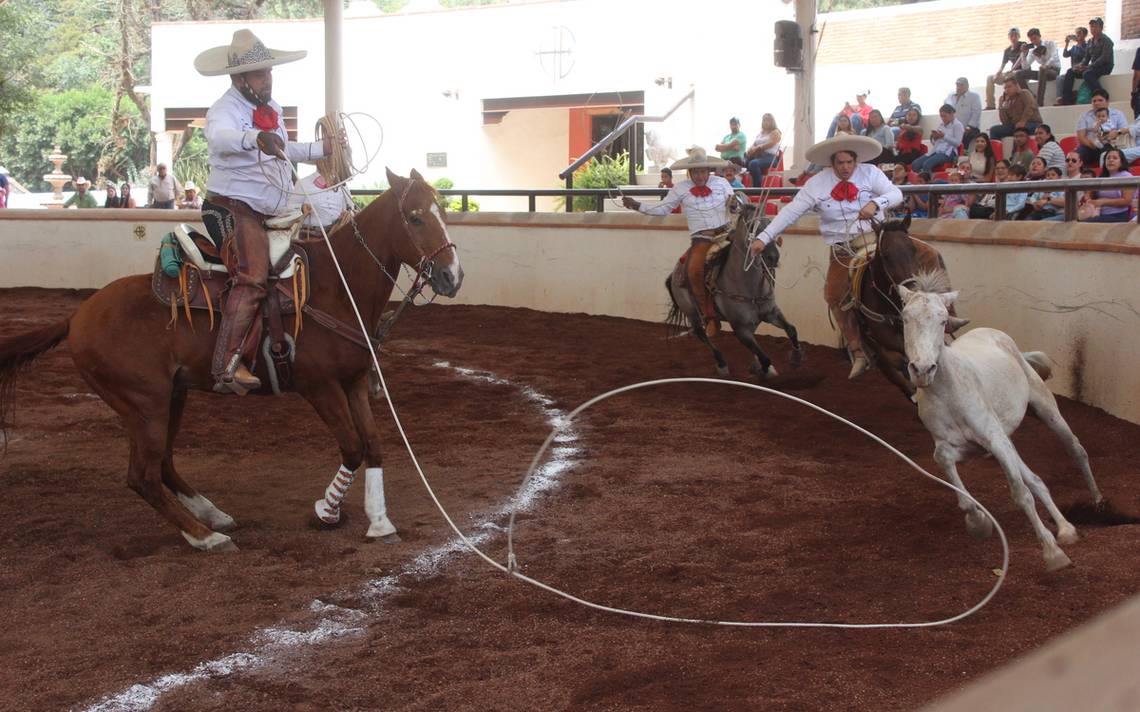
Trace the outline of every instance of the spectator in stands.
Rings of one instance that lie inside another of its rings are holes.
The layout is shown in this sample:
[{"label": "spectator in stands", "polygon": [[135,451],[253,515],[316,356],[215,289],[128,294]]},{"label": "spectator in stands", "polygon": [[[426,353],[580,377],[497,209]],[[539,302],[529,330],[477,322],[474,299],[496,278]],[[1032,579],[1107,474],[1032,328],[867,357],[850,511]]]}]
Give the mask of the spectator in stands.
[{"label": "spectator in stands", "polygon": [[[1027,205],[1028,210],[1023,219],[1034,220],[1050,220],[1063,219],[1064,202],[1064,191],[1043,190],[1030,194]],[[1061,178],[1062,172],[1059,168],[1050,166],[1046,169],[1045,180],[1057,180]]]},{"label": "spectator in stands", "polygon": [[1132,140],[1132,146],[1127,148],[1122,149],[1124,154],[1127,166],[1131,166],[1133,162],[1140,158],[1140,115],[1138,113],[1136,122],[1130,126],[1128,130]]},{"label": "spectator in stands", "polygon": [[963,124],[965,131],[963,141],[964,145],[971,145],[976,137],[980,132],[980,126],[982,106],[980,97],[977,93],[969,90],[969,83],[966,77],[959,77],[956,81],[956,90],[948,95],[944,103],[955,107],[957,119]]},{"label": "spectator in stands", "polygon": [[845,134],[854,135],[856,132],[852,121],[852,117],[841,115],[836,118],[836,125],[835,134]]},{"label": "spectator in stands", "polygon": [[[1112,188],[1092,191],[1078,211],[1081,222],[1128,222],[1131,216],[1131,207],[1134,201],[1135,188]],[[1105,151],[1103,177],[1131,177],[1122,151],[1117,148],[1110,148]]]},{"label": "spectator in stands", "polygon": [[970,148],[965,157],[969,160],[972,172],[972,178],[979,182],[993,182],[995,168],[997,161],[988,135],[982,132],[973,141]]},{"label": "spectator in stands", "polygon": [[1069,179],[1076,179],[1082,177],[1082,160],[1078,152],[1072,151],[1065,156],[1065,171],[1064,176]]},{"label": "spectator in stands", "polygon": [[[1110,144],[1119,133],[1127,129],[1128,125],[1127,117],[1120,111],[1109,106],[1110,97],[1106,90],[1100,88],[1093,91],[1092,98],[1092,108],[1081,115],[1076,127],[1076,134],[1079,144],[1078,150],[1083,163],[1088,166],[1097,166],[1107,138]],[[1108,109],[1107,119],[1098,125],[1095,112],[1100,109]]]},{"label": "spectator in stands", "polygon": [[119,195],[119,203],[118,207],[123,208],[136,208],[137,206],[135,199],[131,196],[131,184],[125,180],[120,186]]},{"label": "spectator in stands", "polygon": [[1061,94],[1057,101],[1057,105],[1072,105],[1075,101],[1073,86],[1076,78],[1080,77],[1092,92],[1102,88],[1099,81],[1100,77],[1111,73],[1114,67],[1114,48],[1113,41],[1103,33],[1104,20],[1096,16],[1088,22],[1091,35],[1086,46],[1086,55],[1082,64],[1074,66],[1067,71],[1062,79]]},{"label": "spectator in stands", "polygon": [[8,173],[7,169],[0,165],[0,208],[7,208],[7,201],[10,190],[10,183],[8,177]]},{"label": "spectator in stands", "polygon": [[1054,41],[1043,41],[1038,28],[1033,28],[1028,31],[1028,36],[1032,49],[1028,55],[1028,68],[1016,71],[1016,75],[1022,85],[1026,87],[1028,80],[1034,79],[1038,81],[1036,96],[1038,106],[1043,106],[1045,102],[1045,91],[1048,81],[1057,79],[1060,74],[1061,66],[1061,57]]},{"label": "spectator in stands", "polygon": [[74,180],[75,192],[63,205],[64,208],[72,207],[81,208],[97,208],[98,204],[94,197],[88,193],[90,182],[86,178],[81,176]]},{"label": "spectator in stands", "polygon": [[893,133],[893,137],[897,137],[901,126],[908,112],[912,109],[917,111],[921,116],[921,109],[920,105],[911,100],[911,90],[907,87],[900,87],[898,90],[898,97],[899,103],[890,116],[887,122]]},{"label": "spectator in stands", "polygon": [[720,151],[720,157],[742,167],[747,166],[744,157],[748,147],[746,135],[740,129],[740,121],[736,116],[729,119],[730,132],[722,138],[722,142],[716,145],[715,150]]},{"label": "spectator in stands", "polygon": [[1008,160],[1011,168],[1018,164],[1028,172],[1029,165],[1035,156],[1028,143],[1029,133],[1023,128],[1019,128],[1014,131],[1013,138],[1013,145]]},{"label": "spectator in stands", "polygon": [[896,185],[906,185],[909,181],[909,170],[906,165],[900,162],[894,164],[891,175],[891,181]]},{"label": "spectator in stands", "polygon": [[886,125],[879,110],[875,109],[870,112],[864,134],[877,140],[882,145],[882,150],[879,156],[869,162],[876,165],[883,163],[893,163],[895,159],[894,148],[894,134],[891,127]]},{"label": "spectator in stands", "polygon": [[[910,215],[916,218],[924,218],[928,216],[928,202],[929,194],[920,192],[906,193],[904,203],[907,208]],[[931,174],[927,172],[914,172],[913,179],[910,183],[912,185],[928,185],[931,181]]]},{"label": "spectator in stands", "polygon": [[973,169],[969,157],[964,155],[959,157],[956,172],[960,174],[963,183],[973,182]]},{"label": "spectator in stands", "polygon": [[[945,194],[940,196],[941,199],[939,204],[938,215],[939,218],[950,218],[963,219],[968,217],[968,203],[966,195],[961,193]],[[951,171],[947,178],[948,182],[954,184],[961,184],[963,181],[963,175],[957,171]]]},{"label": "spectator in stands", "polygon": [[1045,161],[1039,156],[1035,156],[1030,162],[1027,173],[1027,180],[1042,180],[1045,178],[1045,174],[1047,167]]},{"label": "spectator in stands", "polygon": [[839,118],[845,116],[849,118],[852,126],[852,133],[857,134],[861,132],[872,108],[866,101],[870,91],[865,89],[856,93],[857,104],[853,107],[849,102],[845,103],[844,108],[835,116],[827,134],[829,138],[835,135]]},{"label": "spectator in stands", "polygon": [[166,209],[174,209],[177,198],[182,192],[182,186],[172,173],[168,172],[166,164],[160,162],[156,167],[156,173],[150,180],[148,187],[148,205],[153,208]]},{"label": "spectator in stands", "polygon": [[672,170],[668,167],[663,167],[660,172],[660,180],[658,186],[659,189],[673,189],[673,175]]},{"label": "spectator in stands", "polygon": [[1041,115],[1035,98],[1031,92],[1019,86],[1017,79],[1011,76],[1004,81],[1004,91],[999,104],[999,118],[1001,123],[992,126],[989,133],[992,140],[998,140],[1013,135],[1015,129],[1024,128],[1030,132],[1034,131],[1037,125],[1042,123]]},{"label": "spectator in stands", "polygon": [[197,210],[201,210],[202,206],[202,200],[198,193],[197,186],[191,181],[187,181],[184,187],[184,194],[177,204],[178,209]]},{"label": "spectator in stands", "polygon": [[733,163],[731,163],[723,168],[723,176],[733,188],[743,189],[745,187],[739,177],[740,167]]},{"label": "spectator in stands", "polygon": [[[998,71],[987,77],[986,92],[986,110],[994,110],[994,102],[995,87],[1004,83],[1007,79],[1012,78],[1016,79],[1016,71],[1028,68],[1027,51],[1027,45],[1020,40],[1020,33],[1017,27],[1009,29],[1008,36],[1010,44],[1003,52],[1001,64]],[[1010,65],[1010,71],[1006,73],[1005,68],[1007,64]]]},{"label": "spectator in stands", "polygon": [[917,172],[926,171],[933,173],[939,171],[944,164],[956,162],[958,154],[958,149],[962,141],[964,133],[964,126],[956,119],[954,106],[945,103],[938,112],[943,123],[931,132],[932,147],[930,153],[914,161],[911,168]]},{"label": "spectator in stands", "polygon": [[[1005,193],[1005,200],[1006,220],[1014,220],[1018,219],[1018,214],[1026,205],[1028,198],[1028,193],[1024,192],[1012,193]],[[1007,175],[1003,182],[1016,182],[1026,180],[1027,171],[1025,167],[1019,164],[1011,164],[1008,169]]]},{"label": "spectator in stands", "polygon": [[1047,167],[1056,167],[1060,172],[1065,166],[1064,152],[1051,132],[1051,127],[1047,124],[1041,124],[1035,129],[1034,137],[1038,147],[1038,156],[1044,160]]},{"label": "spectator in stands", "polygon": [[1133,72],[1131,86],[1130,106],[1134,113],[1134,117],[1140,118],[1140,48],[1137,49],[1132,66]]},{"label": "spectator in stands", "polygon": [[108,181],[105,186],[106,195],[103,207],[106,208],[111,208],[118,207],[118,199],[115,186],[112,182]]},{"label": "spectator in stands", "polygon": [[1084,27],[1077,27],[1074,34],[1066,36],[1065,41],[1065,47],[1063,51],[1063,57],[1070,58],[1071,68],[1083,64],[1085,56],[1087,52],[1087,42],[1088,30]]},{"label": "spectator in stands", "polygon": [[895,144],[896,160],[909,165],[916,159],[927,152],[927,147],[923,142],[923,131],[920,125],[921,115],[912,108],[905,117]]},{"label": "spectator in stands", "polygon": [[747,168],[751,176],[753,188],[762,186],[763,176],[769,169],[778,163],[781,150],[780,146],[782,135],[772,114],[767,113],[762,116],[761,132],[757,136],[752,145],[746,152],[745,157]]}]

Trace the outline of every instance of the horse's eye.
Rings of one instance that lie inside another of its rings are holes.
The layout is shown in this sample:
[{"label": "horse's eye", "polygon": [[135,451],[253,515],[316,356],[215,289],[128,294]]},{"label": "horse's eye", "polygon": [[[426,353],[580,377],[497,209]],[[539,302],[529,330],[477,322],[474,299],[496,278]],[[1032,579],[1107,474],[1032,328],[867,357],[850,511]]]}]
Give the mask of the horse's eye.
[{"label": "horse's eye", "polygon": [[422,219],[420,218],[418,214],[414,213],[409,216],[409,222],[414,225],[422,225],[423,223]]}]

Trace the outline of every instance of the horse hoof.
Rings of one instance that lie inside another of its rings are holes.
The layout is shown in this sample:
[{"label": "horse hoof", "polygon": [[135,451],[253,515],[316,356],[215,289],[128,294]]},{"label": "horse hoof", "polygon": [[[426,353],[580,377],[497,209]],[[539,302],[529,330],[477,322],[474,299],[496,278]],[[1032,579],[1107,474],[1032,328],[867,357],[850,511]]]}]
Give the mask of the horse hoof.
[{"label": "horse hoof", "polygon": [[222,513],[222,515],[207,523],[210,528],[217,532],[222,532],[226,533],[231,532],[238,528],[236,521],[227,514]]},{"label": "horse hoof", "polygon": [[778,373],[774,366],[770,364],[765,368],[754,361],[749,370],[753,373],[759,381],[765,381],[772,377],[778,376]]},{"label": "horse hoof", "polygon": [[214,532],[204,539],[198,539],[185,532],[181,532],[183,536],[190,545],[199,550],[212,553],[238,551],[238,547],[233,542],[231,538],[218,532]]},{"label": "horse hoof", "polygon": [[372,542],[378,542],[384,544],[396,544],[401,542],[402,540],[398,533],[392,533],[386,535],[377,537],[369,536],[365,537]]},{"label": "horse hoof", "polygon": [[730,372],[728,366],[717,366],[716,371],[717,375],[721,377],[726,377],[730,376]]},{"label": "horse hoof", "polygon": [[339,523],[340,519],[340,512],[339,508],[334,508],[329,505],[325,499],[319,499],[314,504],[314,511],[317,518],[322,524],[329,525],[335,525]]},{"label": "horse hoof", "polygon": [[1052,572],[1062,569],[1071,565],[1071,560],[1063,551],[1058,548],[1053,554],[1047,553],[1044,556],[1047,571]]},{"label": "horse hoof", "polygon": [[371,523],[365,537],[371,539],[383,539],[387,537],[396,535],[397,529],[386,516],[382,516],[381,518]]},{"label": "horse hoof", "polygon": [[798,368],[802,365],[803,357],[803,353],[802,349],[794,349],[789,356],[789,364],[793,369]]},{"label": "horse hoof", "polygon": [[993,523],[991,519],[980,511],[976,513],[969,513],[965,515],[966,527],[968,533],[973,537],[977,539],[987,539],[992,535],[993,527]]},{"label": "horse hoof", "polygon": [[1056,537],[1058,542],[1063,545],[1071,545],[1075,543],[1079,540],[1079,536],[1075,527],[1068,525],[1070,526],[1060,528]]}]

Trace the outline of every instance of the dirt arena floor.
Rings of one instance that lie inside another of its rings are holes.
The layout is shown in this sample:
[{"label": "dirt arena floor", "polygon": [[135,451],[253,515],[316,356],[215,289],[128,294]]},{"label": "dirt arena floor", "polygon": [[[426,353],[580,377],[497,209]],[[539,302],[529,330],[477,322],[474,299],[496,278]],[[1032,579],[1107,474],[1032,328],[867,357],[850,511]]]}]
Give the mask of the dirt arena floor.
[{"label": "dirt arena floor", "polygon": [[[5,710],[563,710],[907,710],[922,705],[1115,605],[1140,589],[1140,526],[1081,527],[1069,569],[1046,575],[1038,544],[992,459],[964,465],[963,479],[1006,527],[1013,548],[1009,581],[989,606],[964,622],[933,629],[863,631],[723,628],[650,622],[592,611],[511,579],[454,546],[400,443],[382,400],[374,403],[385,434],[388,509],[404,540],[392,545],[366,543],[361,482],[350,493],[339,529],[313,527],[310,508],[340,464],[333,440],[306,403],[294,396],[271,399],[192,395],[176,453],[182,474],[239,522],[236,554],[197,553],[124,483],[128,447],[116,417],[76,375],[65,347],[50,353],[20,382],[15,422],[0,473],[0,706]],[[519,519],[516,550],[524,573],[599,603],[661,614],[737,620],[921,621],[948,617],[973,605],[993,584],[1001,547],[967,536],[952,493],[920,477],[882,447],[825,417],[773,396],[722,385],[684,385],[634,392],[598,405],[560,441],[549,470],[558,476]],[[411,441],[441,499],[458,524],[500,561],[506,559],[502,511],[555,418],[602,391],[645,379],[712,374],[712,360],[694,340],[665,340],[661,324],[499,308],[437,305],[414,310],[396,327],[382,360]],[[875,373],[851,384],[838,351],[810,346],[802,369],[789,371],[784,340],[765,339],[781,372],[774,387],[818,403],[878,433],[933,471],[932,444],[913,408]],[[1087,448],[1101,488],[1120,510],[1140,511],[1140,427],[1066,400],[1061,409]],[[1044,426],[1029,419],[1015,440],[1063,508],[1089,500],[1075,468]],[[0,338],[68,315],[85,295],[59,290],[0,290]],[[735,374],[745,375],[745,351],[721,336]]]}]

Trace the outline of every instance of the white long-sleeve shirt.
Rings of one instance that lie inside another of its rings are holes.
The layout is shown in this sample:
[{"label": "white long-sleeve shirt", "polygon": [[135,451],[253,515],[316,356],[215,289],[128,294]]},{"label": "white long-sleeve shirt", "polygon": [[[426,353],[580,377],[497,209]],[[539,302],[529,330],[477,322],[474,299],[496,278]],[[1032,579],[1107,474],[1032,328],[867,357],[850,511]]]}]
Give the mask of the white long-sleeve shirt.
[{"label": "white long-sleeve shirt", "polygon": [[828,245],[845,242],[860,234],[874,232],[870,221],[858,220],[858,214],[862,206],[871,201],[879,206],[879,215],[885,215],[888,210],[901,204],[903,200],[902,193],[877,166],[866,164],[858,164],[849,180],[858,188],[858,198],[853,201],[838,201],[832,197],[831,192],[840,181],[832,169],[828,168],[809,179],[791,202],[786,205],[758,237],[764,244],[768,244],[807,212],[813,210],[820,214],[820,231]]},{"label": "white long-sleeve shirt", "polygon": [[[288,203],[288,192],[293,184],[291,168],[288,163],[262,153],[258,150],[256,142],[260,129],[254,126],[252,118],[255,105],[247,100],[237,89],[231,86],[207,112],[205,133],[207,137],[210,172],[206,185],[207,191],[244,202],[256,211],[268,215],[275,215],[284,211]],[[322,142],[304,143],[289,142],[283,123],[282,108],[275,100],[269,103],[281,118],[278,127],[274,132],[285,141],[285,154],[292,162],[312,162],[324,156]]]},{"label": "white long-sleeve shirt", "polygon": [[971,127],[978,128],[981,120],[982,105],[980,97],[976,92],[968,91],[959,96],[956,92],[949,93],[944,103],[955,107],[956,113],[955,118],[961,122],[964,127]]},{"label": "white long-sleeve shirt", "polygon": [[661,216],[670,214],[676,206],[680,205],[687,220],[690,234],[696,233],[703,230],[719,228],[728,222],[728,201],[733,196],[734,190],[730,183],[720,176],[710,175],[706,186],[712,191],[708,196],[699,197],[690,192],[695,184],[690,180],[685,180],[675,185],[659,204],[648,206],[643,204],[637,209],[643,214]]},{"label": "white long-sleeve shirt", "polygon": [[338,220],[344,211],[353,207],[347,187],[343,186],[335,190],[326,190],[326,186],[319,173],[315,173],[300,180],[294,188],[289,200],[289,211],[298,210],[306,203],[312,206],[312,211],[306,217],[303,224],[308,227],[314,227],[319,225],[330,226]]}]

